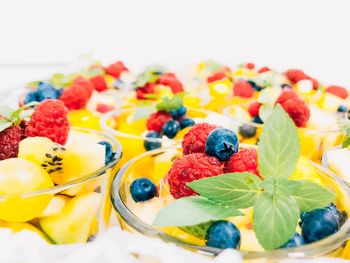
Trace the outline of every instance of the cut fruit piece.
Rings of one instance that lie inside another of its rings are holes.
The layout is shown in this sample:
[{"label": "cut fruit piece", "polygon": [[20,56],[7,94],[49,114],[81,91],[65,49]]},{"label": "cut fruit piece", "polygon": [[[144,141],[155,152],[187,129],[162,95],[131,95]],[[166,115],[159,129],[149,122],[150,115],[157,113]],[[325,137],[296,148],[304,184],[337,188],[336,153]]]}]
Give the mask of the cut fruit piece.
[{"label": "cut fruit piece", "polygon": [[62,195],[55,195],[51,200],[47,207],[46,208],[39,217],[44,217],[56,215],[60,213],[63,209],[66,204],[69,200],[70,199],[68,196]]},{"label": "cut fruit piece", "polygon": [[52,243],[52,241],[40,230],[36,227],[29,223],[25,223],[9,222],[0,222],[0,228],[8,228],[10,229],[15,233],[27,230],[38,235],[39,236],[44,240],[49,243]]},{"label": "cut fruit piece", "polygon": [[307,180],[322,186],[325,187],[325,185],[320,176],[315,169],[308,159],[303,156],[299,158],[296,168],[290,179],[295,180]]},{"label": "cut fruit piece", "polygon": [[263,252],[264,250],[260,244],[257,239],[254,231],[253,230],[245,229],[240,229],[241,237],[241,241],[240,250],[245,251]]},{"label": "cut fruit piece", "polygon": [[346,182],[350,182],[350,172],[349,168],[350,158],[350,151],[346,148],[344,149],[334,149],[329,151],[325,154],[329,169],[331,170],[339,176],[343,178]]},{"label": "cut fruit piece", "polygon": [[318,103],[319,107],[327,111],[336,112],[339,106],[340,105],[344,104],[344,100],[340,98],[339,97],[327,92],[328,93],[325,93]]},{"label": "cut fruit piece", "polygon": [[68,201],[60,214],[53,216],[40,219],[39,224],[46,234],[57,244],[68,244],[73,243],[86,242],[88,239],[96,219],[101,201],[101,194],[93,193],[95,192],[75,197]]},{"label": "cut fruit piece", "polygon": [[70,125],[73,126],[87,128],[93,129],[100,130],[100,117],[96,116],[89,111],[84,109],[85,110],[73,110],[68,113],[68,117]]},{"label": "cut fruit piece", "polygon": [[89,175],[105,166],[105,147],[97,143],[99,138],[88,134],[74,131],[69,134],[68,141],[64,147],[57,144],[46,138],[40,137],[32,137],[22,140],[19,146],[19,157],[36,163],[44,168],[50,175],[54,183],[61,185],[82,177]]},{"label": "cut fruit piece", "polygon": [[44,189],[52,187],[53,183],[46,171],[36,164],[29,161],[15,158],[5,160],[0,161],[0,196],[9,196],[9,197],[0,201],[0,220],[15,222],[24,222],[34,218],[41,214],[51,200],[52,196],[51,194],[42,194],[26,197],[22,197],[19,195],[36,190]]}]

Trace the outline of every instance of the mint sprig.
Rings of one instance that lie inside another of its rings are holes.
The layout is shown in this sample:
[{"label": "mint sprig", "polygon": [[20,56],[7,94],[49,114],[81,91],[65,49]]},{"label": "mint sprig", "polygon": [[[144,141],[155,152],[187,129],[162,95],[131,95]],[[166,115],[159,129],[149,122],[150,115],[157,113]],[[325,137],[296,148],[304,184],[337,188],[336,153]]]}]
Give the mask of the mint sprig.
[{"label": "mint sprig", "polygon": [[138,76],[135,81],[134,83],[135,89],[140,88],[144,86],[148,83],[153,83],[157,81],[161,75],[165,73],[166,72],[166,68],[162,66],[158,65],[154,65],[154,66],[147,67],[144,72],[139,75]]},{"label": "mint sprig", "polygon": [[253,229],[259,242],[267,251],[278,248],[291,239],[296,230],[301,212],[305,212],[324,207],[333,201],[336,197],[333,193],[319,185],[305,180],[290,180],[289,178],[295,170],[297,162],[300,156],[300,148],[297,130],[293,122],[280,105],[277,105],[265,122],[263,132],[260,138],[258,154],[259,162],[259,171],[264,180],[260,180],[257,176],[249,173],[235,173],[220,175],[191,182],[187,185],[201,196],[195,197],[178,199],[173,203],[162,209],[156,217],[155,224],[165,226],[182,226],[199,224],[210,221],[227,218],[228,209],[223,209],[230,207],[233,214],[241,208],[253,207]]},{"label": "mint sprig", "polygon": [[179,93],[170,98],[170,99],[167,97],[163,98],[161,102],[156,105],[157,110],[160,111],[165,111],[169,112],[172,110],[174,110],[180,108],[182,105],[183,107],[183,99],[184,93]]},{"label": "mint sprig", "polygon": [[31,102],[17,109],[14,109],[6,105],[0,105],[0,132],[5,130],[13,125],[19,125],[22,121],[22,120],[27,118],[31,116],[34,111],[32,107],[38,104],[38,102]]},{"label": "mint sprig", "polygon": [[350,121],[347,117],[339,121],[339,125],[342,129],[345,135],[344,140],[343,138],[342,148],[347,148],[350,144]]}]

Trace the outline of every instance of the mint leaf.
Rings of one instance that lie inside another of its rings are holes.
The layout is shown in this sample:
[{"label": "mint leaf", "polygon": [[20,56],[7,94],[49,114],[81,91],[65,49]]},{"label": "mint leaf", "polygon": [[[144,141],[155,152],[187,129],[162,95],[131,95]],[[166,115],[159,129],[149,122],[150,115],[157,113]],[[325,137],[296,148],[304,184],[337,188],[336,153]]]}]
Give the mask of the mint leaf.
[{"label": "mint leaf", "polygon": [[262,104],[259,109],[259,116],[263,122],[265,122],[271,114],[273,110],[273,107],[271,105],[267,104]]},{"label": "mint leaf", "polygon": [[290,239],[294,235],[299,218],[299,209],[296,201],[288,196],[278,195],[274,195],[272,196],[266,193],[258,195],[254,207],[253,226],[257,239],[264,249],[271,250],[280,247]]},{"label": "mint leaf", "polygon": [[260,173],[264,178],[271,177],[289,177],[295,169],[300,153],[300,144],[297,129],[294,123],[280,105],[276,105],[272,113],[265,122],[263,132],[260,138],[258,151],[259,161],[259,167]]},{"label": "mint leaf", "polygon": [[300,186],[294,191],[292,195],[296,201],[299,207],[300,211],[308,212],[313,210],[319,208],[325,207],[335,199],[335,194],[326,189],[319,185],[310,181],[304,180],[299,180]]},{"label": "mint leaf", "polygon": [[346,118],[345,119],[339,120],[338,123],[339,125],[342,129],[345,134],[345,137],[342,144],[342,148],[347,148],[350,144],[350,120]]},{"label": "mint leaf", "polygon": [[253,206],[255,200],[258,195],[262,190],[260,186],[262,182],[256,175],[246,172],[241,173],[229,173],[212,177],[200,179],[187,184],[189,187],[199,194],[215,202],[236,207],[237,208],[247,208]]},{"label": "mint leaf", "polygon": [[191,235],[202,239],[205,239],[206,233],[209,227],[211,226],[212,222],[210,222],[212,221],[196,225],[191,226],[187,226],[181,227],[179,228]]},{"label": "mint leaf", "polygon": [[9,106],[5,105],[0,105],[0,116],[2,116],[9,120],[11,120],[12,116],[12,115],[15,110]]},{"label": "mint leaf", "polygon": [[241,215],[240,211],[231,206],[225,206],[218,204],[203,197],[195,196],[178,199],[169,205],[160,210],[155,219],[152,225],[159,226],[190,226],[208,222],[211,221],[218,220]]},{"label": "mint leaf", "polygon": [[297,188],[301,186],[301,185],[300,181],[292,180],[282,177],[269,177],[263,181],[262,185],[261,185],[266,193],[270,195],[290,195],[295,192]]},{"label": "mint leaf", "polygon": [[163,98],[163,100],[159,103],[156,106],[157,110],[160,111],[166,111],[168,112],[172,110],[177,109],[183,106],[183,93],[179,93],[174,96],[174,97],[170,99],[167,97]]}]

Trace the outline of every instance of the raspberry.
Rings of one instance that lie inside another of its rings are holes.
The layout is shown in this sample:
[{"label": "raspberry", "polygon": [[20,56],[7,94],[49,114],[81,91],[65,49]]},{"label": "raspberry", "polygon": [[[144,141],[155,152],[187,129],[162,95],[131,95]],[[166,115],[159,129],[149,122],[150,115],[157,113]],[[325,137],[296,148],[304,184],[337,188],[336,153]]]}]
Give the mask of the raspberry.
[{"label": "raspberry", "polygon": [[205,144],[208,136],[211,131],[212,131],[219,126],[209,124],[207,123],[201,123],[195,125],[190,129],[188,133],[185,134],[182,142],[183,154],[185,155],[193,153],[204,153],[205,151]]},{"label": "raspberry", "polygon": [[9,158],[13,158],[17,157],[18,151],[18,147],[19,143],[23,137],[23,131],[21,127],[16,125],[8,128],[0,132],[0,160],[8,159]]},{"label": "raspberry", "polygon": [[250,83],[249,83],[245,81],[239,81],[235,83],[233,88],[234,96],[237,96],[245,98],[249,98],[253,96],[254,90]]},{"label": "raspberry", "polygon": [[256,101],[251,103],[248,106],[248,112],[251,116],[252,117],[258,116],[259,114],[259,109],[261,105],[262,104]]},{"label": "raspberry", "polygon": [[207,78],[207,82],[210,83],[220,80],[228,76],[222,71],[218,71],[220,72],[217,72],[213,74]]},{"label": "raspberry", "polygon": [[128,70],[123,63],[124,62],[119,61],[117,62],[112,64],[105,68],[105,70],[107,74],[112,76],[116,78],[119,78],[122,72]]},{"label": "raspberry", "polygon": [[255,65],[252,63],[247,63],[246,66],[246,68],[251,70],[255,68]]},{"label": "raspberry", "polygon": [[91,78],[90,77],[90,81],[93,85],[95,90],[99,92],[105,91],[108,88],[107,85],[105,78],[101,75],[97,75],[95,76]]},{"label": "raspberry", "polygon": [[74,86],[79,86],[83,88],[88,95],[89,99],[90,98],[94,90],[94,86],[93,85],[90,81],[83,77],[79,77],[75,79],[73,83]]},{"label": "raspberry", "polygon": [[179,93],[184,91],[182,83],[179,81],[173,73],[166,73],[162,75],[161,75],[157,81],[157,84],[166,85],[164,86],[169,86],[174,94]]},{"label": "raspberry", "polygon": [[333,85],[329,86],[326,90],[326,92],[332,93],[333,94],[343,99],[346,99],[348,96],[348,92],[344,87]]},{"label": "raspberry", "polygon": [[302,80],[311,80],[313,84],[313,89],[317,89],[319,85],[319,82],[315,79],[305,74],[302,70],[294,69],[289,69],[291,70],[287,70],[287,71],[285,74],[288,79],[293,83],[296,83]]},{"label": "raspberry", "polygon": [[195,195],[197,194],[187,186],[187,183],[203,178],[209,177],[216,176],[223,173],[220,162],[214,157],[210,157],[202,153],[193,153],[177,159],[173,162],[172,166],[167,176],[167,180],[169,184],[170,188],[170,192],[173,197],[177,199],[183,197]]},{"label": "raspberry", "polygon": [[275,105],[276,104],[278,104],[278,103],[282,104],[286,101],[290,99],[299,99],[298,95],[292,90],[288,89],[284,90],[283,91],[280,95],[276,101]]},{"label": "raspberry", "polygon": [[145,95],[150,94],[154,94],[155,92],[155,83],[147,83],[145,86],[138,88],[137,87],[136,94],[137,99],[143,100],[144,99],[150,99]]},{"label": "raspberry", "polygon": [[265,66],[266,67],[262,67],[258,72],[259,73],[263,73],[271,70],[269,69],[271,68],[269,68]]},{"label": "raspberry", "polygon": [[100,104],[97,104],[96,109],[97,112],[102,113],[106,113],[111,111],[115,109],[113,106],[107,105],[102,103],[98,103]]},{"label": "raspberry", "polygon": [[297,127],[305,127],[307,122],[310,117],[310,112],[305,102],[297,98],[291,98],[281,103],[281,105],[288,114],[293,120]]},{"label": "raspberry", "polygon": [[161,132],[163,125],[167,122],[173,119],[169,113],[167,112],[155,112],[150,115],[147,120],[147,129],[151,131],[154,131]]},{"label": "raspberry", "polygon": [[69,124],[67,115],[68,111],[65,107],[63,102],[59,100],[53,100],[49,99],[44,101],[37,106],[28,123],[26,128],[25,133],[27,137],[35,137],[37,136],[46,137],[57,143],[61,144],[65,143],[68,137],[69,129]]},{"label": "raspberry", "polygon": [[89,91],[87,90],[81,85],[73,83],[72,86],[68,87],[69,88],[64,89],[62,95],[60,96],[60,100],[63,101],[66,107],[71,110],[80,109],[84,108],[89,100],[91,95],[89,97]]},{"label": "raspberry", "polygon": [[258,162],[257,153],[256,149],[252,148],[246,148],[242,149],[237,153],[232,156],[229,160],[224,163],[224,173],[241,172],[248,172],[253,173],[258,176],[260,177],[258,169]]}]

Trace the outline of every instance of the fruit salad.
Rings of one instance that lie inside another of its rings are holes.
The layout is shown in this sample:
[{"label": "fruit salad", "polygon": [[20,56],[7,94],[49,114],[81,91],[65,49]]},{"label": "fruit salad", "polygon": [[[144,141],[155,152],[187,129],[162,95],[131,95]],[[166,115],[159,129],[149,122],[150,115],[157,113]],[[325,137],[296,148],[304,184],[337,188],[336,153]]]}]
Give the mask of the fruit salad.
[{"label": "fruit salad", "polygon": [[258,146],[240,144],[238,136],[233,130],[206,123],[195,124],[183,138],[181,145],[154,150],[137,157],[124,166],[114,179],[112,191],[112,200],[115,208],[120,213],[122,226],[126,229],[158,237],[185,247],[214,254],[220,253],[225,248],[238,249],[246,260],[259,259],[275,261],[292,257],[310,258],[323,255],[349,258],[346,234],[350,222],[347,218],[350,201],[350,188],[339,178],[321,166],[300,155],[300,145],[297,128],[282,106],[277,105],[266,121]]},{"label": "fruit salad", "polygon": [[100,63],[96,63],[76,73],[66,74],[56,73],[47,80],[37,81],[27,84],[27,93],[20,97],[20,106],[32,102],[41,102],[47,99],[58,99],[64,102],[69,111],[68,117],[71,125],[85,128],[100,129],[99,121],[101,114],[111,111],[117,106],[123,106],[127,92],[127,84],[129,76],[128,69],[119,61],[104,67]]},{"label": "fruit salad", "polygon": [[37,234],[50,243],[57,244],[78,243],[90,241],[109,223],[110,205],[106,202],[108,196],[107,185],[111,169],[115,166],[120,157],[121,152],[118,142],[101,132],[80,128],[71,127],[68,120],[68,111],[63,101],[55,99],[46,99],[41,102],[32,102],[17,109],[13,109],[7,106],[0,106],[0,223],[0,227],[8,228],[16,232],[23,230],[28,230]]},{"label": "fruit salad", "polygon": [[220,123],[225,126],[229,125],[229,121],[226,117],[214,112],[184,106],[183,94],[178,94],[170,98],[166,97],[156,102],[150,101],[141,103],[131,107],[124,107],[115,111],[106,114],[102,119],[101,125],[105,131],[116,136],[123,146],[123,163],[136,156],[147,151],[168,146],[181,139],[186,132],[196,123],[207,121],[215,123]]}]

